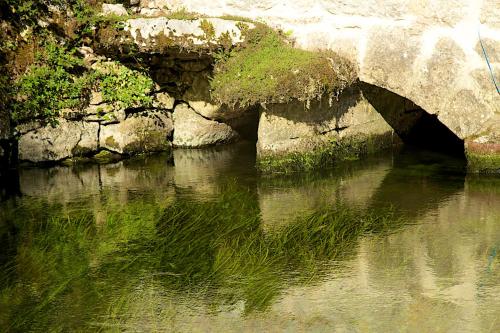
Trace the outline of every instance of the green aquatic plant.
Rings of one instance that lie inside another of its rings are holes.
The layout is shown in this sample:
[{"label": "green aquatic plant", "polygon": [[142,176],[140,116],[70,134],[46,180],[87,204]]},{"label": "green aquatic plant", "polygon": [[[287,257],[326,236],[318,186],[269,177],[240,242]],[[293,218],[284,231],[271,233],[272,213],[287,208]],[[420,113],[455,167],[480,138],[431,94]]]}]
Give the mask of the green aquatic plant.
[{"label": "green aquatic plant", "polygon": [[[323,208],[295,219],[277,230],[267,231],[262,228],[259,206],[255,193],[232,184],[224,187],[219,198],[203,201],[186,198],[162,199],[146,194],[129,199],[126,204],[101,196],[98,209],[84,208],[77,202],[67,205],[54,205],[42,200],[26,200],[15,213],[1,217],[19,231],[18,236],[9,246],[13,248],[12,257],[3,261],[0,277],[0,328],[4,331],[30,331],[36,326],[36,330],[57,329],[63,331],[86,330],[100,326],[103,320],[120,328],[127,324],[127,311],[135,305],[138,285],[151,284],[171,295],[193,295],[211,307],[231,306],[243,299],[246,314],[266,309],[288,286],[309,283],[322,277],[328,261],[345,259],[354,253],[357,239],[365,233],[393,230],[405,223],[392,209],[369,212],[339,204]],[[64,314],[60,314],[59,308],[65,308]]]}]

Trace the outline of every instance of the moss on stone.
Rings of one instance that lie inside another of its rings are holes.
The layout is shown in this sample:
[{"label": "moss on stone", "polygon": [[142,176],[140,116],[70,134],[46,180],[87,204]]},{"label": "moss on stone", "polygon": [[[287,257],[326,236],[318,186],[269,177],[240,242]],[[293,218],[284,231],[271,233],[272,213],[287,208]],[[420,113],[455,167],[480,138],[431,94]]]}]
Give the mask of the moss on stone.
[{"label": "moss on stone", "polygon": [[106,146],[110,147],[111,148],[117,149],[119,148],[119,144],[116,141],[113,136],[108,136],[105,141]]},{"label": "moss on stone", "polygon": [[194,20],[198,19],[203,16],[203,15],[196,13],[190,12],[184,8],[180,8],[180,9],[171,12],[164,16],[165,17],[170,19],[187,20]]},{"label": "moss on stone", "polygon": [[500,154],[496,153],[474,153],[469,151],[466,152],[467,162],[467,168],[468,172],[475,173],[500,173]]},{"label": "moss on stone", "polygon": [[83,157],[88,155],[92,153],[93,150],[87,147],[81,147],[80,145],[76,145],[72,150],[72,155],[75,157]]},{"label": "moss on stone", "polygon": [[257,104],[270,103],[285,103],[293,100],[308,101],[320,98],[325,95],[337,95],[341,90],[355,81],[358,76],[354,65],[346,59],[331,51],[313,52],[294,48],[291,42],[282,34],[258,23],[255,29],[243,29],[245,40],[242,46],[232,51],[229,55],[221,56],[215,67],[214,76],[211,81],[212,97],[219,103],[244,107]]},{"label": "moss on stone", "polygon": [[132,155],[143,154],[166,151],[170,151],[170,145],[166,137],[164,132],[144,128],[142,129],[137,129],[136,134],[139,139],[128,144],[123,148],[123,153],[130,156]]},{"label": "moss on stone", "polygon": [[103,164],[116,162],[122,159],[123,158],[121,155],[109,152],[110,151],[103,150],[98,153],[92,157],[92,161],[97,162],[95,163]]},{"label": "moss on stone", "polygon": [[257,162],[257,166],[260,171],[268,173],[276,172],[277,173],[287,173],[299,171],[307,171],[332,165],[337,162],[356,160],[363,156],[377,152],[388,148],[392,146],[392,135],[383,134],[369,136],[361,135],[340,140],[332,140],[313,150],[306,152],[295,152],[282,155],[260,157]]}]

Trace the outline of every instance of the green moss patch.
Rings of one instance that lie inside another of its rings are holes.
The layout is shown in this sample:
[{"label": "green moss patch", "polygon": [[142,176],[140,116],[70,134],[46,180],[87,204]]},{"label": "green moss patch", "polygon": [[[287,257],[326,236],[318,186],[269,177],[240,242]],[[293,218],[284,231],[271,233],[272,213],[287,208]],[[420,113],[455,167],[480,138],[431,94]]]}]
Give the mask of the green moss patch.
[{"label": "green moss patch", "polygon": [[257,166],[260,171],[267,173],[287,173],[299,171],[306,171],[320,168],[330,166],[337,162],[356,160],[363,156],[377,152],[392,146],[392,135],[381,134],[383,135],[363,136],[359,136],[341,140],[331,140],[319,146],[315,149],[305,152],[295,152],[287,154],[272,156],[265,156],[258,159]]},{"label": "green moss patch", "polygon": [[122,156],[118,154],[113,153],[106,150],[103,150],[98,153],[92,157],[92,161],[96,162],[97,163],[103,164],[116,162],[122,159]]},{"label": "green moss patch", "polygon": [[285,103],[293,100],[308,101],[320,98],[326,94],[331,95],[338,95],[341,90],[355,81],[357,77],[357,73],[353,64],[332,51],[313,52],[294,48],[292,44],[281,34],[261,25],[257,25],[256,29],[249,29],[243,22],[240,26],[246,40],[244,44],[228,54],[219,55],[219,60],[215,67],[214,76],[211,82],[212,96],[217,102],[229,105],[239,105],[244,107],[261,103]]},{"label": "green moss patch", "polygon": [[466,152],[467,162],[467,166],[468,172],[475,173],[500,173],[500,154],[496,153],[478,153]]}]

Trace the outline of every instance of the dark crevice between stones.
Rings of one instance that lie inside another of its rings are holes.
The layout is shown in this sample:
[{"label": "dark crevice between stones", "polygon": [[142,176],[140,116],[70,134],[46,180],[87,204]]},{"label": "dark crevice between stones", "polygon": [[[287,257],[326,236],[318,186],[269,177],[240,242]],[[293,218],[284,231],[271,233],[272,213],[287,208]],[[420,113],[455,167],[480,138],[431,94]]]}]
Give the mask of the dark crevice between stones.
[{"label": "dark crevice between stones", "polygon": [[430,114],[410,100],[388,90],[380,87],[363,82],[361,82],[361,88],[364,96],[370,103],[382,116],[406,145],[442,153],[465,160],[464,142],[439,120],[436,115]]},{"label": "dark crevice between stones", "polygon": [[226,120],[225,122],[239,134],[241,140],[246,141],[252,142],[256,143],[258,138],[258,129],[259,125],[260,115],[258,108],[252,107],[242,115],[237,118]]}]

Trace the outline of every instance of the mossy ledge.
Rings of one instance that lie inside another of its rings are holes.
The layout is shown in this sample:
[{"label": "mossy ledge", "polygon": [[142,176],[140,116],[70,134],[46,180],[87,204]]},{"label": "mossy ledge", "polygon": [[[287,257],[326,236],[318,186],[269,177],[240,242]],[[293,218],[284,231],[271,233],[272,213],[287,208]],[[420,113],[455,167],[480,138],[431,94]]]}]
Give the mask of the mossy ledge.
[{"label": "mossy ledge", "polygon": [[260,104],[285,103],[296,100],[308,103],[313,100],[318,100],[327,95],[338,96],[343,89],[355,82],[358,77],[356,67],[348,60],[331,51],[311,51],[294,48],[293,42],[284,34],[259,23],[255,23],[255,28],[251,29],[244,23],[240,23],[239,27],[244,37],[243,43],[227,53],[218,53],[213,78],[211,82],[212,98],[222,104],[244,107]]},{"label": "mossy ledge", "polygon": [[257,163],[258,170],[264,173],[289,173],[301,171],[308,171],[324,167],[328,167],[338,162],[357,160],[362,157],[389,148],[393,145],[393,139],[392,134],[381,134],[379,135],[362,135],[341,139],[335,139],[325,140],[323,144],[319,145],[308,152],[293,152],[276,155],[268,155],[258,156]]},{"label": "mossy ledge", "polygon": [[467,166],[468,172],[473,173],[496,173],[500,174],[500,153],[482,153],[466,152],[467,162]]}]

